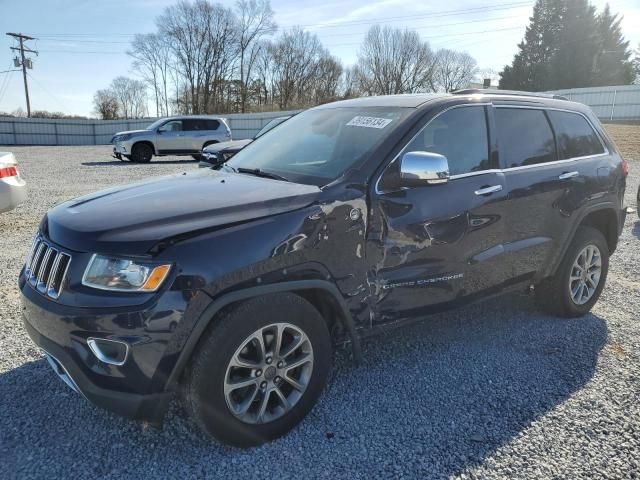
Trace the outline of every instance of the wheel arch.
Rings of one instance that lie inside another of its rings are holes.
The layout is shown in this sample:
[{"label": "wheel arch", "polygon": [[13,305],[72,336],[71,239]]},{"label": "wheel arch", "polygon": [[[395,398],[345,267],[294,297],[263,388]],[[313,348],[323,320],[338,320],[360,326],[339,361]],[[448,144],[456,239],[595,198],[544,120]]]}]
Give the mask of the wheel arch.
[{"label": "wheel arch", "polygon": [[549,269],[544,276],[550,276],[554,275],[577,231],[580,226],[587,226],[598,229],[604,236],[609,247],[610,254],[613,254],[617,246],[620,229],[618,211],[614,202],[605,202],[586,208],[573,224],[571,229],[550,265]]},{"label": "wheel arch", "polygon": [[331,328],[331,321],[340,322],[350,339],[354,360],[357,365],[362,359],[360,340],[356,330],[354,321],[344,299],[335,285],[325,280],[298,280],[253,287],[233,291],[214,299],[204,310],[197,320],[193,329],[181,351],[172,372],[167,381],[167,390],[175,390],[186,368],[202,337],[211,323],[215,321],[216,317],[224,308],[241,301],[256,297],[275,293],[290,292],[300,295],[312,304],[328,322],[328,328]]},{"label": "wheel arch", "polygon": [[145,144],[149,146],[152,150],[154,155],[157,155],[157,152],[155,146],[153,142],[149,140],[139,140],[132,144],[131,149],[131,153],[133,153],[133,151],[136,146],[141,144]]},{"label": "wheel arch", "polygon": [[221,142],[217,140],[208,140],[203,143],[201,150],[207,147],[207,146],[219,143]]},{"label": "wheel arch", "polygon": [[609,249],[609,253],[613,254],[617,246],[618,240],[618,217],[614,208],[603,208],[591,212],[585,215],[578,226],[588,226],[599,230],[603,235],[607,241]]}]

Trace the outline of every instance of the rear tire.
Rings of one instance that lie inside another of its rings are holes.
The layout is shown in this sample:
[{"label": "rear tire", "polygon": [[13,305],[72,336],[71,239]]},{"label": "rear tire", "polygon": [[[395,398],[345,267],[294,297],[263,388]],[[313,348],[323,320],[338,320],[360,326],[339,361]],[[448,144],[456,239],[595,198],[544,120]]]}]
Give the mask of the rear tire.
[{"label": "rear tire", "polygon": [[308,301],[293,293],[279,293],[254,298],[235,305],[226,310],[202,340],[195,354],[183,386],[184,403],[196,424],[206,433],[226,444],[241,447],[256,446],[284,435],[297,425],[314,406],[325,385],[332,361],[332,346],[325,320]]},{"label": "rear tire", "polygon": [[133,145],[131,157],[131,161],[138,163],[149,163],[153,155],[153,149],[148,144],[144,143]]},{"label": "rear tire", "polygon": [[597,301],[606,282],[609,264],[609,249],[606,239],[600,231],[594,228],[581,226],[577,231],[555,275],[546,280],[536,287],[535,291],[537,304],[542,310],[557,316],[570,318],[582,316],[589,312]]}]

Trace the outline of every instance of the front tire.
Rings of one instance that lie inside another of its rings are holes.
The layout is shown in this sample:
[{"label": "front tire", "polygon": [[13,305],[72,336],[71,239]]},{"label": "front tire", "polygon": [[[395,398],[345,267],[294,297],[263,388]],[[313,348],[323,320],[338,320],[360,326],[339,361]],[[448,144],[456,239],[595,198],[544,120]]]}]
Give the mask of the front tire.
[{"label": "front tire", "polygon": [[605,285],[609,264],[609,251],[607,241],[600,231],[591,227],[581,226],[577,231],[555,275],[536,287],[536,301],[541,308],[551,314],[568,318],[582,316],[589,312],[597,301]]},{"label": "front tire", "polygon": [[186,406],[196,424],[205,432],[226,444],[241,447],[256,446],[284,435],[298,424],[314,406],[325,385],[332,361],[332,345],[325,321],[316,309],[302,297],[291,293],[280,293],[250,299],[225,311],[205,337],[196,352],[184,386],[184,395]]},{"label": "front tire", "polygon": [[151,146],[145,143],[140,143],[133,146],[131,156],[131,161],[138,163],[148,163],[150,162],[154,152]]}]

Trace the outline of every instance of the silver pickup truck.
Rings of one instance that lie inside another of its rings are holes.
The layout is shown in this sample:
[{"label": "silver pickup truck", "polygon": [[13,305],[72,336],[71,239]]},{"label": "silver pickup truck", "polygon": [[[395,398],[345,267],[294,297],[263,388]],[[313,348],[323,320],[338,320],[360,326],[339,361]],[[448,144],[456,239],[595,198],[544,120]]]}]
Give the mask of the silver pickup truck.
[{"label": "silver pickup truck", "polygon": [[118,159],[144,163],[150,162],[153,156],[176,155],[189,155],[196,159],[200,159],[200,152],[207,146],[212,144],[231,140],[231,131],[225,119],[211,116],[186,116],[182,117],[171,117],[160,119],[153,123],[143,130],[138,130],[119,132],[114,135],[111,141],[113,145],[113,156]]}]

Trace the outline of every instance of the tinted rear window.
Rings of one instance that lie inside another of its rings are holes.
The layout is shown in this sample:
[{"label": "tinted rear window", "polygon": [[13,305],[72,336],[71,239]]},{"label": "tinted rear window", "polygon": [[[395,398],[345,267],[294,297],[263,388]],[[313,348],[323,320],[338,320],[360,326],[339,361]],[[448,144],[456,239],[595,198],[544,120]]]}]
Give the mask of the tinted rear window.
[{"label": "tinted rear window", "polygon": [[501,164],[508,168],[544,163],[556,160],[555,143],[552,130],[543,111],[534,109],[508,108],[496,108],[496,122],[499,138]]},{"label": "tinted rear window", "polygon": [[575,113],[556,111],[549,111],[548,114],[556,134],[558,146],[559,159],[567,159],[604,153],[604,149],[597,135],[591,126],[583,116]]},{"label": "tinted rear window", "polygon": [[220,122],[217,120],[205,120],[207,130],[217,130],[220,125]]},{"label": "tinted rear window", "polygon": [[189,131],[206,130],[206,128],[205,121],[200,119],[185,119],[184,121],[183,119],[184,130]]}]

